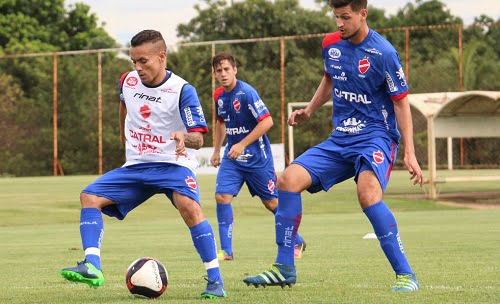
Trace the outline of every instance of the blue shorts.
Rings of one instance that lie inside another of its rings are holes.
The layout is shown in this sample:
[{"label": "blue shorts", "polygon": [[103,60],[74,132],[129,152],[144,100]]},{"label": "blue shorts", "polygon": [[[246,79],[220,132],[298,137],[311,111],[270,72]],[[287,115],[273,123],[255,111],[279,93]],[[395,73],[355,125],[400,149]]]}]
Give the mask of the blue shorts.
[{"label": "blue shorts", "polygon": [[194,174],[189,168],[168,163],[147,163],[118,168],[108,172],[86,187],[82,192],[106,198],[116,203],[102,208],[102,212],[107,215],[122,220],[129,212],[155,194],[160,193],[164,193],[170,200],[173,204],[173,191],[184,195],[200,203],[198,185]]},{"label": "blue shorts", "polygon": [[298,158],[292,162],[303,167],[308,171],[312,178],[312,183],[308,191],[314,193],[322,190],[327,191],[334,185],[350,178],[354,176],[356,182],[358,176],[362,171],[369,170],[373,171],[376,175],[380,183],[382,190],[385,191],[389,180],[391,171],[396,159],[398,145],[390,139],[382,137],[362,138],[350,138],[347,140],[340,140],[331,136],[321,143],[311,148],[298,157]]},{"label": "blue shorts", "polygon": [[238,165],[238,164],[231,160],[223,159],[219,168],[216,181],[216,194],[229,194],[235,196],[237,196],[244,182],[246,182],[249,191],[252,196],[256,195],[263,200],[272,200],[277,198],[276,177],[273,164],[267,167],[260,169],[250,170]]}]

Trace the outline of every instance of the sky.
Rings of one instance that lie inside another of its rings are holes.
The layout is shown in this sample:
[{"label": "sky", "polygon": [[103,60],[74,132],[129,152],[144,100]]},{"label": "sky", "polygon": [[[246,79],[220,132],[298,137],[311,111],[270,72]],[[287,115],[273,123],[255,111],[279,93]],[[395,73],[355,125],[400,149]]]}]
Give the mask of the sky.
[{"label": "sky", "polygon": [[[66,0],[66,6],[79,2],[83,2],[91,7],[91,12],[97,15],[100,23],[105,23],[104,29],[120,43],[125,46],[136,33],[144,29],[155,29],[160,31],[169,45],[175,44],[178,40],[176,36],[176,29],[178,24],[188,22],[196,16],[196,10],[192,7],[196,4],[203,4],[204,2],[200,0],[122,0],[118,1],[102,0]],[[466,25],[472,23],[475,17],[485,14],[497,20],[500,15],[500,0],[442,0],[453,15],[461,17]],[[384,9],[388,15],[394,14],[408,2],[416,3],[410,0],[374,0],[367,3],[378,8]],[[314,0],[300,0],[300,6],[309,9],[319,9]],[[236,3],[244,0],[232,0]]]}]

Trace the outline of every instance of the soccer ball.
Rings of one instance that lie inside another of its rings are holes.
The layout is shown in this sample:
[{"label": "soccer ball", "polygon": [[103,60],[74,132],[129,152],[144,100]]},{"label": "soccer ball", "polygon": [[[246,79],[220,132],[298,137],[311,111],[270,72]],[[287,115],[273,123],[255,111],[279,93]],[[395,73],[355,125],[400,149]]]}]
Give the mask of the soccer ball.
[{"label": "soccer ball", "polygon": [[129,290],[134,296],[144,298],[156,298],[162,295],[166,289],[168,284],[168,273],[164,265],[157,259],[149,257],[142,257],[131,263],[126,272],[126,283]]}]

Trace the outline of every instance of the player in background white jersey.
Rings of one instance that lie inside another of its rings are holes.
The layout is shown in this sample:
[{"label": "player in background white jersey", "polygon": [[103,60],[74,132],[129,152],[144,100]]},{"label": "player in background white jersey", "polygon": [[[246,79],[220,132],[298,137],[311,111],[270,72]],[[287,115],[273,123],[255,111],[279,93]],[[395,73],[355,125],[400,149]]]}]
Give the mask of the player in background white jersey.
[{"label": "player in background white jersey", "polygon": [[166,69],[167,55],[165,42],[160,32],[152,30],[144,30],[135,35],[131,41],[130,56],[136,70],[123,74],[119,82],[120,94],[120,119],[121,139],[126,147],[126,163],[121,167],[106,173],[84,189],[81,194],[80,234],[86,258],[76,266],[63,269],[60,274],[67,280],[78,283],[85,283],[93,287],[101,286],[105,282],[101,268],[100,251],[103,234],[103,226],[102,213],[122,220],[129,212],[157,193],[164,193],[177,209],[190,230],[193,243],[200,256],[207,271],[207,288],[201,293],[201,298],[220,298],[226,296],[218,262],[214,234],[211,226],[206,219],[200,206],[199,190],[194,171],[198,165],[193,152],[203,146],[203,134],[208,132],[202,109],[195,89],[183,79]]}]

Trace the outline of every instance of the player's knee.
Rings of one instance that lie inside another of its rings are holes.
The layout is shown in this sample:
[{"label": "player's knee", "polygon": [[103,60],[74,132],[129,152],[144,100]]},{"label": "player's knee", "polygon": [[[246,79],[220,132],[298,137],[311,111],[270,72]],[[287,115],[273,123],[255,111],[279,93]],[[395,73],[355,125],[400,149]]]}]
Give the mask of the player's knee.
[{"label": "player's knee", "polygon": [[368,207],[382,200],[382,192],[378,191],[375,189],[368,189],[366,188],[362,189],[358,188],[357,192],[358,198],[360,205],[363,209]]},{"label": "player's knee", "polygon": [[80,198],[81,208],[96,208],[101,209],[102,205],[103,205],[100,201],[99,197],[97,197],[97,196],[85,193],[80,193]]},{"label": "player's knee", "polygon": [[270,211],[272,211],[276,209],[278,205],[278,200],[276,199],[272,200],[263,200],[262,202],[266,208],[267,209]]},{"label": "player's knee", "polygon": [[215,199],[217,204],[227,204],[231,203],[233,197],[232,195],[224,194],[215,194]]}]

